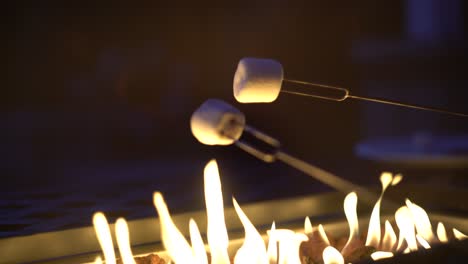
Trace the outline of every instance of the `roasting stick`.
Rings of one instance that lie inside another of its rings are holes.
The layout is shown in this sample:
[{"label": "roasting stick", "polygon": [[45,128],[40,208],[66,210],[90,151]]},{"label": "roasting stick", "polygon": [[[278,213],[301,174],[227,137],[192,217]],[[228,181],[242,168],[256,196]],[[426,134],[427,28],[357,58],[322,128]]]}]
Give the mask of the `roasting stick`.
[{"label": "roasting stick", "polygon": [[351,95],[349,90],[345,88],[338,87],[295,80],[283,79],[283,82],[287,83],[298,84],[311,88],[327,89],[341,92],[344,94],[338,97],[327,95],[321,94],[317,91],[310,90],[303,92],[300,91],[295,88],[286,89],[282,89],[281,92],[285,93],[298,95],[302,96],[311,97],[340,102],[345,100],[349,98],[359,100],[385,104],[408,108],[435,112],[439,113],[452,115],[462,117],[468,117],[468,114],[460,113],[437,108],[404,103],[402,102],[385,99],[366,97],[361,96]]},{"label": "roasting stick", "polygon": [[468,114],[430,107],[400,102],[391,100],[352,95],[348,89],[339,87],[284,78],[283,67],[279,62],[270,59],[252,58],[242,58],[238,65],[234,76],[233,89],[235,99],[242,103],[269,103],[275,101],[281,92],[291,94],[340,102],[348,99],[353,99],[402,107],[421,110],[429,111],[461,117],[468,117]]},{"label": "roasting stick", "polygon": [[[288,165],[325,184],[342,193],[347,194],[354,191],[362,201],[371,206],[375,204],[379,197],[378,195],[360,186],[335,175],[334,174],[302,160],[281,150],[279,141],[269,136],[258,130],[246,125],[244,131],[245,132],[251,135],[263,143],[268,144],[273,148],[273,152],[266,152],[241,139],[236,140],[234,144],[245,151],[265,162],[270,163],[278,160]],[[383,207],[397,209],[398,207],[394,202],[386,200],[383,205]]]},{"label": "roasting stick", "polygon": [[[234,144],[245,151],[262,160],[269,163],[279,160],[288,165],[337,190],[345,194],[356,191],[362,201],[373,206],[380,196],[364,188],[293,156],[281,150],[281,145],[279,141],[272,137],[252,127],[245,124],[245,117],[242,112],[230,105],[220,100],[213,99],[209,99],[198,108],[193,114],[191,120],[191,129],[194,136],[202,143],[208,145],[227,145]],[[390,201],[384,203],[391,208],[397,208],[396,204]],[[246,136],[250,136],[253,140],[246,140],[244,136],[241,139],[242,133]]]}]

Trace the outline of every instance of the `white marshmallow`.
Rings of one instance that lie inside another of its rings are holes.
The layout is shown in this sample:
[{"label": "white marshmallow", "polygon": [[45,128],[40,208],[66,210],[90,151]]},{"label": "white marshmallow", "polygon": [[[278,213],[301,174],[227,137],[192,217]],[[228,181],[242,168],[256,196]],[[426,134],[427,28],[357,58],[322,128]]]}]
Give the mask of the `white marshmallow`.
[{"label": "white marshmallow", "polygon": [[214,99],[210,99],[206,101],[193,113],[190,121],[192,134],[202,143],[208,145],[229,145],[241,137],[245,124],[245,118],[244,114],[232,106],[220,100]]},{"label": "white marshmallow", "polygon": [[233,86],[234,96],[236,100],[242,103],[258,103],[265,102],[263,103],[273,102],[278,97],[283,79],[283,67],[279,62],[271,59],[251,58],[242,58],[237,67],[234,77]]}]

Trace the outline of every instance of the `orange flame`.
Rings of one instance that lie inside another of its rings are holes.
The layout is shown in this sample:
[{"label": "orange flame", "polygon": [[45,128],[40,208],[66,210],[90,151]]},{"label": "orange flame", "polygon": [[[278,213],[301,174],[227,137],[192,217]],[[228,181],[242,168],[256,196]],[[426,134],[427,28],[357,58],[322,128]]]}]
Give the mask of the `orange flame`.
[{"label": "orange flame", "polygon": [[437,226],[437,236],[440,242],[444,243],[448,242],[448,239],[445,227],[443,224],[444,223],[439,222]]},{"label": "orange flame", "polygon": [[[380,181],[382,186],[382,190],[380,196],[375,205],[371,214],[368,229],[367,237],[366,242],[366,246],[371,246],[375,248],[379,247],[381,235],[380,220],[380,208],[382,199],[385,192],[389,185],[393,183],[393,178],[392,174],[388,172],[383,172],[380,177]],[[398,180],[397,184],[400,181]]]},{"label": "orange flame", "polygon": [[309,218],[310,217],[306,217],[304,223],[304,233],[307,235],[311,235],[313,232],[313,227],[311,222]]},{"label": "orange flame", "polygon": [[468,236],[464,234],[455,228],[451,229],[453,230],[454,235],[457,240],[463,240],[468,238]]},{"label": "orange flame", "polygon": [[118,218],[115,225],[115,229],[117,242],[119,249],[119,250],[123,264],[136,264],[131,250],[130,243],[128,226],[126,220],[123,218]]},{"label": "orange flame", "polygon": [[96,232],[97,237],[103,251],[104,257],[107,264],[116,264],[116,259],[110,229],[108,222],[105,216],[102,212],[98,212],[93,215],[93,222],[94,228]]},{"label": "orange flame", "polygon": [[211,253],[211,263],[218,264],[230,263],[227,249],[229,243],[224,214],[223,199],[222,195],[220,178],[217,164],[215,160],[211,160],[205,167],[204,172],[204,181],[205,199],[207,214],[207,232],[208,242]]},{"label": "orange flame", "polygon": [[416,204],[411,202],[409,199],[406,199],[406,204],[410,211],[412,216],[413,222],[416,227],[417,233],[418,234],[427,241],[432,242],[436,240],[433,232],[431,223],[429,219],[429,217],[424,209]]},{"label": "orange flame", "polygon": [[416,241],[415,234],[414,226],[412,216],[410,211],[407,206],[402,206],[396,211],[395,215],[395,219],[398,227],[400,231],[399,237],[399,241],[398,245],[397,250],[402,250],[403,242],[405,239],[409,247],[407,248],[411,251],[415,251],[418,249]]},{"label": "orange flame", "polygon": [[324,264],[344,264],[344,259],[340,252],[338,250],[331,246],[329,246],[325,248],[322,255],[323,257]]},{"label": "orange flame", "polygon": [[191,247],[185,238],[173,222],[169,213],[167,206],[161,193],[155,192],[153,196],[153,201],[159,216],[160,223],[162,240],[163,244],[166,249],[168,254],[175,263],[193,263],[195,258]]},{"label": "orange flame", "polygon": [[381,250],[386,251],[392,251],[394,248],[397,242],[397,238],[392,226],[388,220],[386,220],[385,223],[385,231],[383,239],[382,238]]},{"label": "orange flame", "polygon": [[234,264],[250,263],[265,264],[269,263],[268,257],[263,238],[262,237],[240,207],[236,200],[233,197],[233,204],[236,211],[238,215],[245,230],[245,236],[244,243],[241,247],[237,252],[234,259]]},{"label": "orange flame", "polygon": [[371,258],[376,261],[382,259],[393,257],[393,253],[391,252],[381,251],[377,251],[371,254]]},{"label": "orange flame", "polygon": [[345,197],[344,204],[344,209],[345,213],[348,223],[350,231],[349,237],[347,242],[345,246],[343,248],[341,252],[345,252],[347,248],[351,243],[353,239],[358,239],[359,235],[359,226],[357,214],[357,196],[355,192],[351,192]]},{"label": "orange flame", "polygon": [[319,224],[318,227],[318,232],[322,240],[328,245],[330,245],[330,243],[325,231],[325,230],[322,224]]},{"label": "orange flame", "polygon": [[208,264],[208,260],[203,240],[202,239],[200,232],[196,223],[193,219],[190,219],[189,224],[189,229],[192,247],[194,253],[195,263],[200,264]]}]

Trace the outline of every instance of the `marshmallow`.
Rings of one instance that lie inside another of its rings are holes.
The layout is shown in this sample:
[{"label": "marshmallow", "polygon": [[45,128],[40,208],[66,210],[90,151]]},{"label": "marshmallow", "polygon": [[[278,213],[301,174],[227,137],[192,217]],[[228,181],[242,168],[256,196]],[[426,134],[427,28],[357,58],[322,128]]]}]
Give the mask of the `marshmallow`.
[{"label": "marshmallow", "polygon": [[220,100],[214,99],[209,99],[202,104],[192,115],[190,123],[192,134],[202,143],[208,145],[228,145],[234,143],[242,134],[245,124],[245,118],[244,114],[232,106]]},{"label": "marshmallow", "polygon": [[251,58],[242,58],[237,67],[234,77],[233,86],[234,96],[236,100],[242,103],[257,103],[262,102],[266,103],[273,102],[278,97],[283,79],[283,67],[279,62],[271,59]]}]

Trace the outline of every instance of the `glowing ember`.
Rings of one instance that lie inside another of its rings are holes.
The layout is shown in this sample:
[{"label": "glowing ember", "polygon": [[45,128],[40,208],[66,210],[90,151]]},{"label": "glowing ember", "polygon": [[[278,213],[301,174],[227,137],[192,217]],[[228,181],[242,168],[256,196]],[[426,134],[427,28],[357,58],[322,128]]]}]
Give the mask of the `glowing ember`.
[{"label": "glowing ember", "polygon": [[[433,231],[429,217],[423,208],[407,199],[406,205],[399,208],[395,213],[395,219],[399,232],[398,238],[390,221],[386,220],[382,239],[381,234],[380,208],[383,196],[386,190],[390,185],[394,186],[401,181],[402,176],[383,173],[380,178],[382,186],[381,194],[374,207],[370,218],[365,245],[359,235],[359,224],[357,214],[358,195],[354,192],[349,193],[344,200],[344,210],[350,231],[348,239],[341,252],[336,248],[335,239],[329,240],[321,223],[314,229],[309,218],[305,217],[303,230],[297,231],[286,229],[277,229],[274,221],[268,233],[268,241],[266,241],[252,223],[234,198],[232,200],[234,208],[244,228],[245,237],[241,246],[233,257],[233,264],[301,264],[302,243],[320,248],[318,260],[315,256],[313,260],[326,264],[338,264],[353,261],[349,254],[355,253],[356,249],[373,250],[364,254],[375,260],[392,257],[396,253],[400,252],[407,253],[418,250],[418,245],[425,249],[430,249],[432,243],[445,243],[449,241],[445,227],[442,223],[438,223],[436,235]],[[205,188],[205,198],[207,214],[207,237],[211,260],[209,261],[204,241],[195,221],[191,218],[189,222],[190,244],[173,222],[166,204],[161,193],[155,192],[153,196],[154,204],[159,216],[162,243],[171,262],[179,264],[193,263],[202,264],[230,264],[231,260],[228,254],[229,239],[225,222],[224,209],[220,178],[217,165],[215,160],[211,160],[206,166],[204,172]],[[93,216],[93,222],[98,240],[101,246],[106,264],[116,264],[116,259],[109,225],[103,213],[99,212]],[[135,264],[140,262],[135,261],[131,250],[128,227],[126,221],[120,217],[115,224],[115,232],[121,260],[123,264]],[[453,228],[454,237],[459,240],[466,239],[466,235]],[[103,264],[101,257],[97,257],[93,263]]]}]

